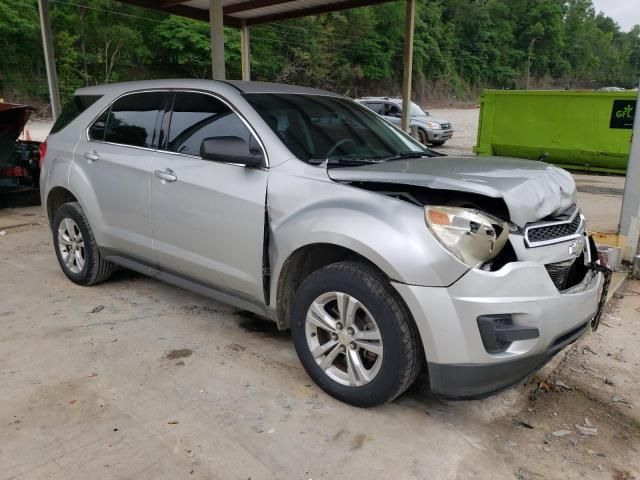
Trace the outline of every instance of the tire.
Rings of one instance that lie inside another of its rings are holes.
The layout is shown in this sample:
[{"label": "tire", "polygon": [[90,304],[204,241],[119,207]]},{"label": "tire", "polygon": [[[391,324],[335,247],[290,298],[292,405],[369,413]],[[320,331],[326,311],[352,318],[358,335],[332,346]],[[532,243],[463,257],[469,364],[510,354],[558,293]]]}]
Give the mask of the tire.
[{"label": "tire", "polygon": [[[295,348],[303,366],[311,378],[328,394],[346,403],[360,407],[372,407],[392,400],[404,392],[415,380],[422,367],[423,353],[416,327],[405,306],[384,276],[365,264],[357,262],[346,261],[331,264],[312,273],[303,283],[297,293],[292,306],[291,327]],[[344,312],[352,312],[353,323],[348,322],[350,315],[339,315],[338,301],[342,302]],[[316,352],[327,351],[324,355],[314,356],[312,349]]]},{"label": "tire", "polygon": [[53,223],[53,243],[58,261],[64,273],[70,280],[79,285],[88,286],[97,284],[107,280],[116,268],[114,264],[102,259],[92,231],[86,216],[80,204],[76,202],[63,204],[56,212]]},{"label": "tire", "polygon": [[419,128],[418,131],[418,138],[419,142],[426,146],[428,143],[428,136],[426,131],[422,129]]},{"label": "tire", "polygon": [[444,145],[445,141],[439,141],[437,142],[431,142],[431,145],[435,147],[440,147]]}]

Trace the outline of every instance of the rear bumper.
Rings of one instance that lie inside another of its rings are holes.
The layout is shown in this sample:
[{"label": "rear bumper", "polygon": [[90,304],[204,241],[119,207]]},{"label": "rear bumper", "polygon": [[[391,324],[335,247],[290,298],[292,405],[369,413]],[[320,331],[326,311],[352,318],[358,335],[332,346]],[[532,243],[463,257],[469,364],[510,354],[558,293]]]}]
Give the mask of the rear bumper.
[{"label": "rear bumper", "polygon": [[[411,311],[420,333],[427,359],[432,392],[456,398],[485,396],[512,385],[540,367],[565,346],[574,341],[587,330],[589,322],[597,311],[602,275],[588,272],[581,284],[566,292],[558,291],[543,265],[532,262],[513,262],[494,272],[473,269],[448,288],[415,286],[393,283]],[[502,352],[490,353],[483,341],[478,322],[480,316],[502,316],[510,318],[514,326],[537,331],[537,336],[511,342]]]}]

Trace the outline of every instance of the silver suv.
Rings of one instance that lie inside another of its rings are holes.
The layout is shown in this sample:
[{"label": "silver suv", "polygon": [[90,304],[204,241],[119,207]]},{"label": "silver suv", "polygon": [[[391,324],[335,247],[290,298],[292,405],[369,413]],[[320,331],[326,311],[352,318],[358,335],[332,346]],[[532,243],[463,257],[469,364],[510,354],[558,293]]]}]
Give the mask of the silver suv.
[{"label": "silver suv", "polygon": [[92,285],[105,281],[118,266],[131,269],[269,318],[282,329],[291,329],[294,346],[307,373],[329,394],[353,405],[372,406],[391,400],[408,388],[425,366],[432,392],[453,397],[474,397],[494,392],[521,380],[586,330],[597,311],[601,278],[592,265],[594,245],[586,235],[584,218],[575,206],[576,190],[570,174],[545,163],[502,158],[440,157],[353,100],[324,91],[274,84],[196,80],[165,80],[95,86],[78,90],[47,138],[41,180],[41,198],[53,232],[53,246],[63,272],[75,284]]},{"label": "silver suv", "polygon": [[[446,120],[432,116],[429,112],[425,112],[421,107],[414,102],[410,102],[409,113],[410,126],[415,129],[417,137],[422,144],[437,147],[444,145],[445,142],[452,138],[454,132],[450,122]],[[399,127],[401,122],[403,107],[403,103],[401,98],[393,97],[364,97],[356,100],[356,101],[367,107],[383,117],[395,125]]]}]

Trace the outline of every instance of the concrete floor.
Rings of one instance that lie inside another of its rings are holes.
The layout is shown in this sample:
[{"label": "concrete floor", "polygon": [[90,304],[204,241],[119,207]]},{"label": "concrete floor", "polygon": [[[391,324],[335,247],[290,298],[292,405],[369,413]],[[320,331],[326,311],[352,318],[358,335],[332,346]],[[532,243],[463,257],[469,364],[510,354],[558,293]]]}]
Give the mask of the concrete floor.
[{"label": "concrete floor", "polygon": [[[611,405],[589,392],[589,384],[569,391],[548,387],[541,378],[481,401],[451,402],[431,398],[420,383],[394,403],[370,410],[357,409],[333,400],[311,383],[298,362],[289,335],[245,313],[136,274],[120,272],[106,283],[89,289],[74,285],[61,273],[53,253],[48,227],[38,208],[0,210],[0,287],[0,426],[0,479],[155,479],[194,478],[221,479],[319,479],[358,475],[370,478],[427,479],[523,479],[527,478],[610,479],[619,474],[640,475],[640,427],[628,415],[640,402],[637,389],[620,390],[628,404]],[[637,381],[639,314],[628,306],[596,334],[604,343],[591,347],[604,359],[607,353],[621,353],[606,342],[612,329],[629,340],[623,361],[606,366],[619,388]],[[588,415],[600,429],[596,437],[579,436],[573,426]],[[560,437],[551,434],[565,428],[573,433]]]}]

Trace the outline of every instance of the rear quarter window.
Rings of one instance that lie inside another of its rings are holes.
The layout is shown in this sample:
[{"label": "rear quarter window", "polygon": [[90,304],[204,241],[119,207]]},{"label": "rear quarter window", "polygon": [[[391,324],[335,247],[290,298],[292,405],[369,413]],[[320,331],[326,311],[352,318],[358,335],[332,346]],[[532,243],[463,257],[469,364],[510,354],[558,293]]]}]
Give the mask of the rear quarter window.
[{"label": "rear quarter window", "polygon": [[56,133],[62,130],[83,112],[98,100],[102,95],[75,95],[64,107],[60,115],[54,124],[50,132],[52,134]]}]

